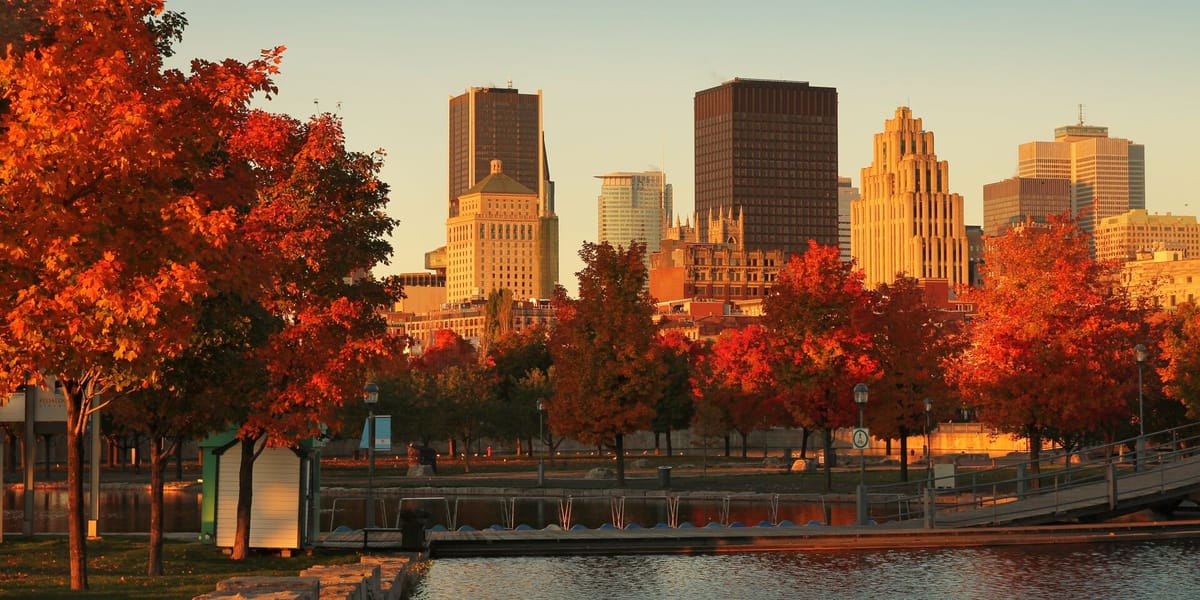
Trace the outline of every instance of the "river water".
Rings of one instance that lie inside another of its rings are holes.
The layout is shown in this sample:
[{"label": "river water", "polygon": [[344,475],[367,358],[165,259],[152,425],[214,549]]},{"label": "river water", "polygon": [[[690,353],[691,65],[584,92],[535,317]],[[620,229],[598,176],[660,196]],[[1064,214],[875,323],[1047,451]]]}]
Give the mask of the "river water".
[{"label": "river water", "polygon": [[1157,542],[873,551],[761,553],[701,556],[655,555],[473,559],[441,559],[434,561],[411,597],[415,600],[479,598],[525,600],[552,599],[795,599],[865,599],[932,598],[977,599],[1143,599],[1200,597],[1200,540]]}]

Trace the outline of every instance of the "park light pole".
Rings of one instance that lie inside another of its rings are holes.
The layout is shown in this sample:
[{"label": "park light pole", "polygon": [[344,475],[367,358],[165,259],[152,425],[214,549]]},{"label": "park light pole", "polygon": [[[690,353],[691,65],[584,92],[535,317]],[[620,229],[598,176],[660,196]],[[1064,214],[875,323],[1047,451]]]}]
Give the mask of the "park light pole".
[{"label": "park light pole", "polygon": [[1135,457],[1135,470],[1141,471],[1145,449],[1144,413],[1143,400],[1143,379],[1142,372],[1143,364],[1148,357],[1148,349],[1142,344],[1137,344],[1134,348],[1135,357],[1138,367],[1138,419],[1139,433],[1136,444]]},{"label": "park light pole", "polygon": [[865,525],[867,521],[867,503],[865,481],[865,449],[867,440],[861,440],[860,436],[870,438],[863,434],[864,424],[864,409],[868,399],[868,386],[864,383],[857,383],[853,389],[853,397],[858,409],[858,429],[855,433],[853,441],[855,446],[858,446],[860,453],[860,480],[857,492],[857,517],[860,525]]},{"label": "park light pole", "polygon": [[365,517],[366,522],[365,527],[371,528],[375,527],[374,488],[373,484],[375,467],[375,420],[373,409],[379,398],[379,387],[373,382],[368,382],[364,388],[364,401],[368,409],[368,490]]},{"label": "park light pole", "polygon": [[547,450],[543,427],[543,412],[546,406],[540,399],[537,403],[537,408],[539,420],[539,441],[544,446],[539,452],[537,475],[537,483],[539,487],[544,486],[545,480],[544,458]]},{"label": "park light pole", "polygon": [[927,488],[933,488],[932,458],[932,453],[930,433],[931,427],[931,413],[933,404],[931,399],[927,397],[924,400],[924,410],[925,424],[924,428],[925,448],[925,458],[927,465]]}]

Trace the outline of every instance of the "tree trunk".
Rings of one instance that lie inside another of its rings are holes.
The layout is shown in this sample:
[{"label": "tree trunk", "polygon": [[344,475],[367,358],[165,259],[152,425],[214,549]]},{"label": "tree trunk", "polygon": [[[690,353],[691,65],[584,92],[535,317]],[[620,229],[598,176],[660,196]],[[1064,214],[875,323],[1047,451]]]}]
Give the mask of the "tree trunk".
[{"label": "tree trunk", "polygon": [[183,455],[183,439],[178,437],[175,441],[175,448],[174,455],[175,453],[176,470],[175,477],[176,481],[183,481],[183,469],[182,465]]},{"label": "tree trunk", "polygon": [[625,487],[625,476],[624,453],[623,435],[618,433],[615,437],[615,444],[616,460],[618,485],[621,487]]},{"label": "tree trunk", "polygon": [[70,589],[74,591],[88,590],[86,543],[85,536],[83,490],[84,420],[86,421],[83,385],[78,382],[64,381],[64,394],[66,401],[67,427],[66,435],[67,451],[68,522]]},{"label": "tree trunk", "polygon": [[724,437],[724,454],[727,459],[731,456],[731,437],[728,433]]},{"label": "tree trunk", "polygon": [[739,432],[741,439],[741,457],[745,459],[748,455],[748,433],[744,432]]},{"label": "tree trunk", "polygon": [[828,428],[822,428],[824,451],[824,473],[825,477],[824,488],[824,492],[830,492],[832,487],[832,473],[831,469],[832,457],[832,443],[831,430]]},{"label": "tree trunk", "polygon": [[151,437],[150,491],[149,560],[147,575],[152,576],[161,576],[163,572],[163,493],[164,481],[163,474],[167,460],[163,447],[162,437],[158,436]]},{"label": "tree trunk", "polygon": [[901,458],[900,467],[901,482],[909,482],[909,455],[907,445],[908,437],[906,429],[902,427],[900,429],[900,450]]},{"label": "tree trunk", "polygon": [[240,464],[238,497],[236,513],[236,526],[234,544],[230,558],[234,560],[243,560],[248,557],[253,495],[253,468],[256,456],[255,449],[259,438],[255,436],[242,439],[240,447]]},{"label": "tree trunk", "polygon": [[671,431],[669,427],[665,435],[666,440],[665,438],[667,457],[670,458],[673,454],[673,448]]},{"label": "tree trunk", "polygon": [[463,438],[463,445],[466,451],[462,453],[464,469],[464,473],[470,473],[470,465],[469,461],[470,451],[470,444],[472,440],[469,438]]},{"label": "tree trunk", "polygon": [[806,454],[810,439],[811,432],[807,427],[801,428],[802,438],[802,445],[800,451],[800,458],[802,459],[806,458]]},{"label": "tree trunk", "polygon": [[1029,427],[1029,451],[1030,459],[1029,474],[1031,478],[1030,485],[1031,490],[1040,488],[1040,448],[1042,439],[1040,427]]}]

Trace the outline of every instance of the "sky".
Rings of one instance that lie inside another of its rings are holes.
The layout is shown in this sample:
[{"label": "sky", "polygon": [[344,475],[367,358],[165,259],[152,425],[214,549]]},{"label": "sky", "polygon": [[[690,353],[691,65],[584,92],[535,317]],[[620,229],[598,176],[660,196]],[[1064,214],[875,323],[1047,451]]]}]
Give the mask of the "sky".
[{"label": "sky", "polygon": [[1110,135],[1145,145],[1147,208],[1153,213],[1200,214],[1200,199],[1192,200],[1200,127],[1196,106],[1200,93],[1200,2],[1186,0],[1108,1],[818,1],[608,0],[599,3],[562,0],[452,1],[166,0],[167,10],[182,11],[190,23],[169,66],[185,69],[192,58],[252,60],[264,48],[286,45],[277,97],[257,102],[264,109],[304,118],[321,110],[342,116],[349,150],[387,152],[382,178],[391,188],[388,212],[400,221],[392,237],[393,257],[376,275],[423,271],[424,253],[445,244],[449,98],[472,86],[512,86],[527,94],[542,90],[545,137],[560,224],[560,279],[573,292],[581,243],[597,239],[598,174],[664,168],[674,191],[676,213],[688,217],[693,207],[693,94],[736,77],[795,80],[839,90],[839,172],[859,186],[860,170],[871,163],[873,138],[899,105],[907,105],[935,137],[935,153],[949,164],[950,190],[963,196],[968,224],[982,224],[982,186],[1016,175],[1019,143],[1053,139],[1053,128],[1077,122],[1082,103],[1085,123],[1110,127]]}]

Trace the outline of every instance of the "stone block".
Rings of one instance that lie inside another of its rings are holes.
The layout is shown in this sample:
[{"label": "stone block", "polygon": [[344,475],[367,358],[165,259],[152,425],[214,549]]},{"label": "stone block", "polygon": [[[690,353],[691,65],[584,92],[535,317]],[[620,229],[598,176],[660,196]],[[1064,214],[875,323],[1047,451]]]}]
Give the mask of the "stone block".
[{"label": "stone block", "polygon": [[604,467],[592,468],[585,476],[585,479],[590,480],[598,480],[615,479],[615,471],[612,469]]},{"label": "stone block", "polygon": [[240,576],[226,579],[217,583],[215,591],[232,591],[247,592],[264,591],[297,592],[315,600],[320,594],[320,581],[318,577]]},{"label": "stone block", "polygon": [[364,600],[382,600],[383,596],[380,583],[380,565],[359,563],[346,565],[315,566],[300,572],[301,576],[312,577],[319,577],[321,586],[321,597],[326,598],[325,590],[327,586],[336,586],[353,585],[359,588],[359,595],[355,597]]}]

